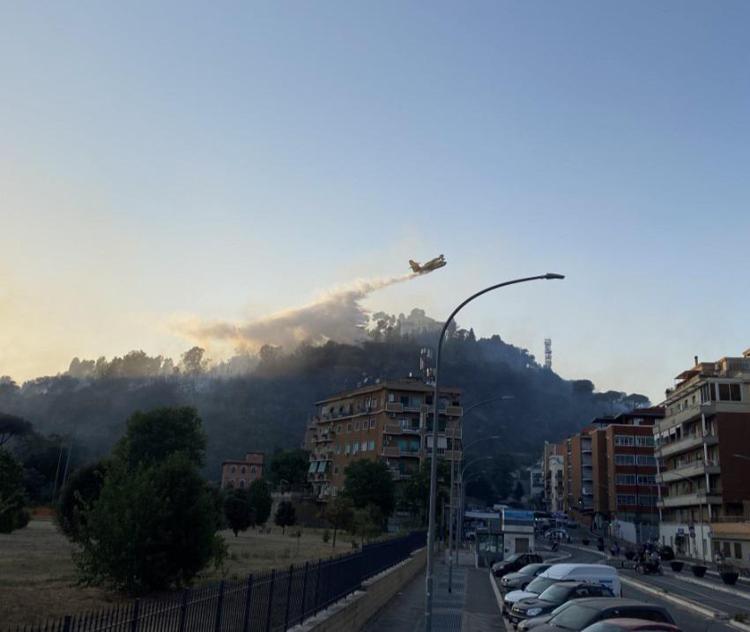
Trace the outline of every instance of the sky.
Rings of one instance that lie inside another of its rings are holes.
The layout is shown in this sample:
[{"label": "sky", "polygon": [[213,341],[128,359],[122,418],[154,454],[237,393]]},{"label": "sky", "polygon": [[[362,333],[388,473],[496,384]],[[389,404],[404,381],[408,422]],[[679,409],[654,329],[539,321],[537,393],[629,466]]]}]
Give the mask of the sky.
[{"label": "sky", "polygon": [[332,286],[408,273],[407,261],[445,254],[449,265],[438,272],[373,293],[365,301],[367,309],[406,313],[417,305],[439,320],[472,291],[504,280],[552,271],[566,274],[566,280],[520,285],[487,295],[462,311],[458,321],[481,335],[495,334],[542,357],[544,337],[552,338],[554,369],[566,378],[591,378],[599,388],[645,393],[658,402],[675,375],[694,362],[739,354],[749,346],[750,194],[750,4],[741,1],[405,2],[97,2],[0,2],[0,372],[21,380],[65,370],[71,358],[120,355],[132,349],[177,356],[193,343],[175,323],[189,319],[243,321],[309,303]]}]

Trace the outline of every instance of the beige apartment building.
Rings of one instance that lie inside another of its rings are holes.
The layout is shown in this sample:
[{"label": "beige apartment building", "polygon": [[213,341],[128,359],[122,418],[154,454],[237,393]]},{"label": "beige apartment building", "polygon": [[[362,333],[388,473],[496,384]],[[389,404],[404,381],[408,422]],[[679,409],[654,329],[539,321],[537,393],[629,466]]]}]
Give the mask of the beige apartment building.
[{"label": "beige apartment building", "polygon": [[750,520],[750,485],[748,481],[750,465],[750,349],[740,357],[726,357],[714,362],[698,362],[678,375],[676,386],[666,392],[665,415],[654,428],[659,468],[657,480],[665,486],[658,503],[660,518],[660,537],[663,543],[672,545],[680,552],[702,559],[710,560],[718,550],[730,553],[728,561],[747,567],[750,559],[750,543],[739,538],[732,540],[730,534],[748,531],[738,526]]},{"label": "beige apartment building", "polygon": [[[345,478],[344,471],[349,464],[358,459],[380,460],[387,464],[395,481],[408,479],[429,456],[428,450],[432,447],[432,421],[433,389],[417,377],[377,383],[341,393],[315,403],[316,413],[307,427],[305,446],[310,453],[308,479],[318,500],[326,501],[342,489]],[[437,452],[441,458],[459,461],[462,455],[462,443],[460,390],[452,388],[441,389]]]}]

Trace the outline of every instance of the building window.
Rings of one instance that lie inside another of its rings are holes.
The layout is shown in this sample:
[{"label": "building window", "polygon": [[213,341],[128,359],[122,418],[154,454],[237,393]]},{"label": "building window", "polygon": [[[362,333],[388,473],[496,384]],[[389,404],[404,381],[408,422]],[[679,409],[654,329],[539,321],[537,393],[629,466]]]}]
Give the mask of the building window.
[{"label": "building window", "polygon": [[734,547],[734,557],[737,559],[741,560],[742,558],[742,546],[740,542],[735,542],[733,543]]},{"label": "building window", "polygon": [[247,473],[246,472],[246,467],[244,466],[243,465],[240,469],[240,473],[243,474]]},{"label": "building window", "polygon": [[251,466],[250,468],[250,472],[251,474],[255,474],[256,472],[256,468],[255,466]]},{"label": "building window", "polygon": [[636,446],[641,447],[654,447],[654,436],[637,436],[635,439]]},{"label": "building window", "polygon": [[370,451],[374,451],[375,449],[375,442],[374,440],[370,440],[368,444],[368,448]]},{"label": "building window", "polygon": [[244,479],[240,479],[239,482],[239,486],[240,488],[244,488],[245,486],[245,481]]},{"label": "building window", "polygon": [[741,401],[741,396],[740,385],[736,383],[718,383],[718,388],[719,400],[724,401]]},{"label": "building window", "polygon": [[354,424],[354,431],[359,431],[360,429],[360,423],[359,421],[355,421]]},{"label": "building window", "polygon": [[376,426],[376,420],[375,418],[371,418],[369,421],[369,425],[370,429],[374,429]]},{"label": "building window", "polygon": [[230,471],[231,474],[235,474],[236,472],[236,466],[232,465],[234,466],[231,466]]},{"label": "building window", "polygon": [[342,428],[341,424],[337,424],[336,427],[336,433],[341,433]]},{"label": "building window", "polygon": [[617,505],[627,505],[634,506],[636,503],[635,495],[617,494]]},{"label": "building window", "polygon": [[616,483],[619,485],[635,485],[636,481],[636,478],[634,474],[617,474],[616,479]]},{"label": "building window", "polygon": [[630,454],[619,454],[615,453],[615,465],[632,465],[635,463],[635,459],[634,455]]},{"label": "building window", "polygon": [[701,386],[701,403],[704,403],[716,400],[714,387],[714,383],[706,383]]},{"label": "building window", "polygon": [[359,452],[359,448],[360,446],[359,442],[354,442],[352,446],[352,454],[356,454]]},{"label": "building window", "polygon": [[615,435],[615,446],[634,446],[634,437],[627,435]]},{"label": "building window", "polygon": [[654,467],[656,466],[656,461],[654,456],[650,455],[637,455],[637,465],[640,465]]},{"label": "building window", "polygon": [[352,425],[353,424],[349,423],[347,425],[347,433],[351,432],[352,430]]},{"label": "building window", "polygon": [[351,447],[349,443],[346,443],[345,446],[345,451],[344,453],[349,456]]},{"label": "building window", "polygon": [[723,543],[722,541],[722,554],[724,558],[728,558],[731,557],[731,553],[730,544],[728,541],[724,541]]},{"label": "building window", "polygon": [[656,483],[655,479],[655,475],[638,475],[637,480],[638,485],[655,485]]}]

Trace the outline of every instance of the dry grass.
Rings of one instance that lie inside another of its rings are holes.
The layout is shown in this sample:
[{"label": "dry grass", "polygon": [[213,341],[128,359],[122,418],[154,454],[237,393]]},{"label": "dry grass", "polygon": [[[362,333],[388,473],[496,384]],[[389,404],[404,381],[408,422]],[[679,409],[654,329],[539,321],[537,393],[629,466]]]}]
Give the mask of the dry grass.
[{"label": "dry grass", "polygon": [[[41,623],[48,618],[106,608],[125,599],[122,595],[101,589],[76,585],[76,571],[71,556],[73,548],[57,529],[51,520],[34,519],[25,528],[8,535],[0,533],[0,631],[7,625]],[[196,579],[198,584],[217,580],[223,577],[230,579],[242,577],[251,572],[269,568],[283,568],[289,565],[351,551],[351,537],[339,537],[335,551],[322,541],[322,530],[303,529],[300,539],[289,535],[297,530],[293,528],[283,535],[278,527],[269,534],[249,530],[235,538],[230,530],[222,533],[229,547],[229,556],[223,569],[216,571],[212,568]]]}]

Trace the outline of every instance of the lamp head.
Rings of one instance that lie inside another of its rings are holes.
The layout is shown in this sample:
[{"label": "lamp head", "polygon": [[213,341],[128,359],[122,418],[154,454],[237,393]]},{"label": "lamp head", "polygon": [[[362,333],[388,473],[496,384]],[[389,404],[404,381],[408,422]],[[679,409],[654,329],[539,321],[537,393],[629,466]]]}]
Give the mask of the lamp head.
[{"label": "lamp head", "polygon": [[564,279],[565,275],[560,274],[556,273],[548,273],[544,275],[544,278],[548,280],[557,279]]}]

